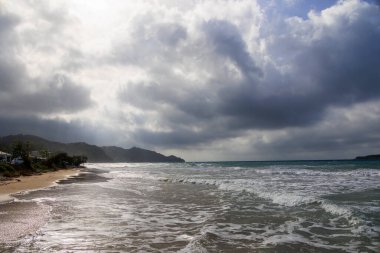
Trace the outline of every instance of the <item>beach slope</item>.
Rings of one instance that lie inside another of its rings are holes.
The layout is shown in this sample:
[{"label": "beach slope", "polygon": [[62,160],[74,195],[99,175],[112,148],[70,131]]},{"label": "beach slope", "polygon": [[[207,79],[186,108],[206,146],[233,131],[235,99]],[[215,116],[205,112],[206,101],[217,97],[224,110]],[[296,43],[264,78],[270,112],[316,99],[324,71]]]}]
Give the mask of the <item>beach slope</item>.
[{"label": "beach slope", "polygon": [[9,180],[0,182],[0,205],[0,226],[0,244],[15,240],[28,234],[33,233],[47,222],[49,215],[49,207],[32,202],[13,202],[12,195],[13,194],[40,189],[52,186],[58,181],[77,174],[81,171],[78,169],[69,169],[67,170],[60,170],[52,172],[48,172],[40,175],[24,176]]},{"label": "beach slope", "polygon": [[77,175],[80,171],[79,169],[63,169],[57,171],[49,172],[38,175],[27,176],[23,176],[13,179],[0,182],[0,203],[6,201],[11,200],[10,195],[21,192],[35,190],[48,187],[54,185],[56,181],[62,180],[70,176]]}]

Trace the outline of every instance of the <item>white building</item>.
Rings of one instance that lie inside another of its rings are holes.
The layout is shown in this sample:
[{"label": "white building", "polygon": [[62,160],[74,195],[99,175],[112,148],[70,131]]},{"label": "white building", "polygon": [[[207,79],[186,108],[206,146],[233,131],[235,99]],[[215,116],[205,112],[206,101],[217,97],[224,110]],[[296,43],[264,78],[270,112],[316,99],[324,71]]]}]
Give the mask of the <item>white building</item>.
[{"label": "white building", "polygon": [[11,156],[11,154],[0,151],[0,162],[6,162],[10,163],[11,161],[12,154]]}]

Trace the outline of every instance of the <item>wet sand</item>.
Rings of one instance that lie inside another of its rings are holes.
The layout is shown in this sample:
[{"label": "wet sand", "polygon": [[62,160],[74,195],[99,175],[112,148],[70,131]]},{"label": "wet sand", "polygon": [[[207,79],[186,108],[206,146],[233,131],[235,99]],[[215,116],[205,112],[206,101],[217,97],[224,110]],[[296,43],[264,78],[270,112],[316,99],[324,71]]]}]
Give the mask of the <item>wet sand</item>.
[{"label": "wet sand", "polygon": [[78,169],[70,169],[68,170],[61,170],[52,172],[48,172],[40,175],[21,177],[7,181],[0,182],[0,249],[1,247],[1,243],[4,243],[16,240],[21,237],[35,232],[48,221],[50,209],[48,206],[39,204],[34,202],[14,202],[11,195],[22,192],[41,189],[52,186],[58,181],[79,174],[80,170]]},{"label": "wet sand", "polygon": [[11,194],[13,194],[25,191],[35,190],[48,187],[54,185],[55,182],[77,174],[81,171],[78,169],[69,169],[65,170],[61,170],[50,172],[45,173],[40,175],[27,176],[23,176],[7,181],[0,182],[0,202],[6,202],[12,200]]},{"label": "wet sand", "polygon": [[8,243],[28,234],[32,234],[35,232],[48,221],[49,217],[50,208],[48,206],[39,204],[34,202],[13,202],[9,203],[0,205],[0,250],[1,248],[1,243]]}]

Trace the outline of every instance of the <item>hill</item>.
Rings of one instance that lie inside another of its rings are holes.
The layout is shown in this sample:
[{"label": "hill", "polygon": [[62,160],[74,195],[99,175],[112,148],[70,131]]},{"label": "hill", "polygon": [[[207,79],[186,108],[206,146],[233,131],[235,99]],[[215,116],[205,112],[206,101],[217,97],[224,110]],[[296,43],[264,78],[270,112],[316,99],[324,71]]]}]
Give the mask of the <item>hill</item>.
[{"label": "hill", "polygon": [[154,151],[147,150],[136,147],[129,149],[125,149],[118,147],[112,146],[103,147],[104,152],[105,150],[106,155],[110,157],[114,162],[143,162],[147,161],[152,162],[184,162],[184,160],[180,158],[173,156],[165,156],[161,154]]},{"label": "hill", "polygon": [[70,155],[82,155],[87,156],[89,162],[184,162],[183,159],[173,156],[165,156],[156,152],[135,147],[128,149],[112,146],[104,147],[100,147],[82,142],[72,143],[63,143],[47,140],[37,136],[29,135],[11,135],[3,137],[0,137],[0,149],[10,152],[13,144],[19,141],[24,142],[29,142],[31,146],[31,150],[48,150],[52,152],[64,152]]}]

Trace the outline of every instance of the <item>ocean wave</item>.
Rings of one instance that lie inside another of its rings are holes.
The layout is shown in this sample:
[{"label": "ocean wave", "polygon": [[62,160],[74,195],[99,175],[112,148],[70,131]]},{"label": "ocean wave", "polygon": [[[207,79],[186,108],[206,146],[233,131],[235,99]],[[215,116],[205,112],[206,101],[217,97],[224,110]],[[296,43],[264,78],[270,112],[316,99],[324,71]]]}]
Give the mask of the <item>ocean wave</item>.
[{"label": "ocean wave", "polygon": [[[171,168],[163,167],[151,169],[144,166],[119,169],[109,171],[105,176],[113,179],[103,184],[112,185],[110,184],[121,185],[132,184],[134,188],[146,192],[146,185],[152,185],[165,188],[163,184],[209,185],[208,191],[225,196],[238,196],[238,198],[246,198],[258,203],[252,210],[272,211],[276,212],[284,210],[288,213],[294,212],[295,218],[299,215],[310,214],[315,218],[314,224],[306,228],[301,225],[301,221],[297,220],[294,229],[289,224],[288,228],[271,230],[269,226],[261,229],[268,231],[261,234],[247,230],[247,236],[237,230],[232,235],[230,226],[227,237],[239,240],[239,236],[245,239],[256,241],[255,237],[262,240],[256,245],[263,246],[273,244],[296,243],[309,245],[318,248],[325,248],[331,238],[348,237],[359,237],[376,238],[380,233],[369,220],[361,215],[361,211],[350,203],[341,200],[340,194],[365,191],[369,189],[377,189],[380,178],[380,170],[373,169],[325,170],[273,166],[269,168],[215,167],[208,166],[193,168],[186,167],[179,169],[175,167]],[[190,242],[179,252],[207,252],[208,247],[203,243],[207,236],[206,232],[223,237],[223,232],[204,231],[200,234],[192,237],[181,238]],[[321,231],[328,230],[330,226],[334,228],[325,239],[323,233],[310,231],[312,230]],[[345,242],[347,251],[351,253],[350,247],[357,249],[355,245]],[[339,196],[339,201],[329,198],[331,194]],[[310,234],[312,238],[306,237],[296,231],[302,231],[306,234]],[[376,206],[370,210],[377,210]],[[329,250],[335,250],[332,246]]]},{"label": "ocean wave", "polygon": [[[255,168],[235,167],[220,167],[207,164],[194,167],[182,165],[119,164],[112,167],[97,167],[108,180],[98,181],[85,181],[89,184],[63,185],[47,198],[42,194],[31,194],[28,199],[40,201],[41,205],[53,206],[59,213],[43,230],[40,237],[34,242],[32,248],[46,251],[92,249],[118,250],[142,252],[212,252],[240,250],[245,252],[267,250],[282,252],[298,252],[307,249],[317,251],[342,251],[347,252],[370,251],[377,246],[380,232],[372,218],[377,216],[372,214],[378,206],[371,196],[363,200],[359,197],[367,195],[361,189],[370,189],[378,187],[378,172],[373,170],[324,170],[308,169],[303,167],[277,166]],[[360,210],[364,205],[371,214],[367,215]],[[359,194],[340,194],[357,190]],[[377,197],[378,191],[368,191]],[[30,251],[29,243],[23,251]]]},{"label": "ocean wave", "polygon": [[206,247],[207,246],[215,245],[217,241],[220,241],[221,239],[217,234],[207,231],[205,232],[201,232],[201,234],[192,238],[188,244],[187,243],[186,247],[178,251],[180,253],[187,253],[194,252],[201,253],[205,253],[209,252]]},{"label": "ocean wave", "polygon": [[[355,178],[362,177],[370,177],[379,175],[379,171],[375,170],[340,172],[334,172],[334,177],[329,172],[311,171],[304,170],[300,172],[294,171],[289,171],[288,170],[279,172],[281,176],[297,175],[299,176],[305,174],[316,176],[324,176],[316,181],[314,187],[302,184],[302,180],[307,180],[301,176],[300,181],[292,185],[287,185],[280,180],[286,181],[287,178],[273,178],[273,180],[260,178],[252,179],[244,179],[206,178],[207,175],[194,175],[190,177],[186,176],[169,176],[162,173],[155,172],[155,174],[143,172],[111,172],[108,177],[117,178],[142,179],[174,183],[199,184],[204,185],[211,185],[216,187],[222,191],[230,191],[253,194],[260,198],[268,200],[275,204],[288,207],[305,206],[311,205],[315,207],[320,207],[326,212],[336,216],[343,217],[353,224],[358,222],[353,217],[353,210],[347,206],[340,206],[322,197],[327,194],[341,191],[341,189],[333,189],[340,187],[345,187],[338,184],[332,180],[326,182],[328,176],[332,178],[337,177],[340,175],[351,176]],[[355,187],[351,187],[350,191],[360,190],[375,186],[370,184],[366,186],[361,185],[359,181]],[[261,170],[254,170],[256,172],[272,175],[278,175],[277,172]],[[282,183],[277,186],[272,181]]]},{"label": "ocean wave", "polygon": [[273,203],[284,206],[292,207],[306,205],[318,205],[330,214],[349,217],[353,214],[351,209],[345,207],[341,207],[319,197],[310,195],[309,192],[305,192],[304,195],[282,191],[277,189],[272,191],[264,184],[258,184],[254,181],[245,179],[226,180],[208,179],[200,179],[180,177],[178,178],[159,178],[160,181],[176,183],[199,184],[216,186],[219,190],[226,191],[232,191],[244,193],[250,193],[264,199],[269,200]]}]

